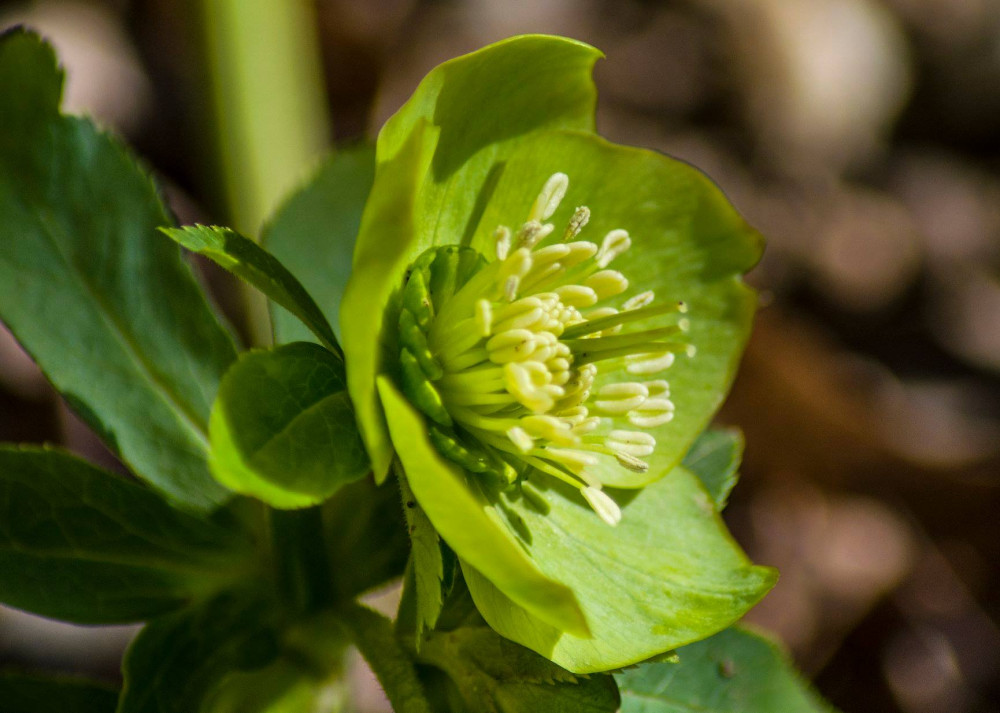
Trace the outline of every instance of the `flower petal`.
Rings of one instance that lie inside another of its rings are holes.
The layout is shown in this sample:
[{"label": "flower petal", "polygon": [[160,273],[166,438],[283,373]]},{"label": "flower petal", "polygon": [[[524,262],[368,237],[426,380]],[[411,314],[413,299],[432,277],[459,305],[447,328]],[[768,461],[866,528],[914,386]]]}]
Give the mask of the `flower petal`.
[{"label": "flower petal", "polygon": [[505,160],[521,138],[535,131],[556,128],[592,130],[596,94],[590,72],[601,52],[587,45],[563,38],[534,35],[508,39],[445,63],[428,74],[409,101],[386,123],[378,138],[376,176],[357,241],[353,271],[341,306],[341,323],[351,395],[357,407],[359,422],[378,482],[385,478],[391,459],[391,447],[375,392],[374,375],[386,372],[397,357],[393,297],[402,282],[405,269],[420,252],[433,244],[460,243],[472,234]]},{"label": "flower petal", "polygon": [[576,490],[557,481],[535,480],[548,507],[538,508],[537,498],[501,496],[495,510],[507,519],[513,533],[526,533],[519,540],[543,574],[569,587],[575,594],[593,633],[592,638],[582,639],[544,623],[508,598],[502,588],[463,562],[466,580],[477,606],[489,624],[501,634],[528,647],[575,673],[603,671],[629,665],[715,633],[737,620],[773,586],[777,573],[770,568],[753,566],[731,538],[698,478],[679,466],[666,477],[640,491],[610,491],[623,511],[620,523],[613,529],[598,519]]},{"label": "flower petal", "polygon": [[424,421],[386,377],[379,377],[378,384],[393,441],[396,446],[410,486],[418,502],[441,536],[459,557],[501,588],[505,595],[545,625],[583,637],[589,636],[589,630],[572,590],[544,575],[500,519],[482,493],[470,487],[469,478],[461,469],[441,457],[427,438]]},{"label": "flower petal", "polygon": [[[689,331],[677,339],[694,346],[695,357],[680,354],[657,365],[647,374],[628,372],[624,359],[602,361],[594,391],[609,383],[666,380],[670,388],[669,400],[675,408],[672,418],[657,418],[637,411],[613,427],[626,429],[653,424],[647,429],[658,441],[646,472],[627,471],[608,456],[594,473],[605,486],[639,488],[663,476],[677,465],[697,435],[706,427],[728,391],[748,335],[757,298],[739,277],[759,260],[763,240],[737,213],[718,189],[705,175],[686,164],[654,152],[611,144],[593,134],[556,130],[525,137],[507,162],[471,245],[486,253],[492,246],[492,234],[498,224],[509,224],[526,216],[546,178],[559,171],[570,177],[566,197],[550,220],[558,227],[548,243],[556,242],[579,205],[590,208],[590,221],[576,239],[601,244],[605,236],[618,228],[628,231],[632,247],[614,256],[611,267],[628,278],[628,290],[605,303],[620,308],[630,298],[650,290],[655,293],[655,305],[684,301]],[[665,324],[661,316],[629,323],[624,332],[637,332]]]}]

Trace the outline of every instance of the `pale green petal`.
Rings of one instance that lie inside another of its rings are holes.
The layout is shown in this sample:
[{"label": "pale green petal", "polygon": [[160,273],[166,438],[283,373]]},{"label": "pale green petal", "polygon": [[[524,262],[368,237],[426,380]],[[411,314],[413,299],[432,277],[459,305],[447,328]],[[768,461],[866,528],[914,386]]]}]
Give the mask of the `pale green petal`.
[{"label": "pale green petal", "polygon": [[409,101],[386,124],[378,138],[376,176],[357,241],[353,271],[341,306],[341,324],[348,366],[349,386],[377,480],[385,477],[392,454],[374,387],[374,375],[390,371],[397,357],[393,295],[401,286],[406,268],[421,251],[434,244],[455,244],[471,237],[506,158],[524,137],[536,131],[557,128],[592,130],[596,95],[590,71],[600,52],[585,44],[562,38],[535,35],[512,38],[443,64],[428,74]]},{"label": "pale green petal", "polygon": [[708,636],[734,623],[773,586],[777,573],[770,568],[753,566],[731,538],[697,477],[678,467],[666,477],[640,491],[611,491],[624,511],[621,523],[613,528],[600,521],[574,490],[558,482],[539,486],[549,507],[545,513],[530,500],[503,495],[495,508],[545,575],[568,586],[576,595],[593,635],[584,640],[544,623],[516,604],[485,576],[463,563],[467,583],[479,610],[494,629],[572,671],[582,673],[620,668]]},{"label": "pale green petal", "polygon": [[393,440],[396,446],[410,486],[420,505],[442,537],[462,560],[468,562],[497,584],[515,602],[549,625],[587,637],[588,629],[572,591],[542,574],[517,540],[497,516],[491,505],[479,490],[469,487],[469,476],[456,466],[440,456],[427,437],[423,419],[385,377],[380,377],[379,386]]}]

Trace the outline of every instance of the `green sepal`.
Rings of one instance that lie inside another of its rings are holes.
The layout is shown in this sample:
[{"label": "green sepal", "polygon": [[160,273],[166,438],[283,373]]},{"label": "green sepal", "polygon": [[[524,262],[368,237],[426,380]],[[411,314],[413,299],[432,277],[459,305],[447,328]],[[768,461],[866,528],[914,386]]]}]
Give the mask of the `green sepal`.
[{"label": "green sepal", "polygon": [[731,429],[705,431],[698,437],[684,458],[683,466],[699,477],[707,491],[713,499],[717,510],[721,512],[727,503],[728,497],[738,480],[738,470],[742,457],[744,443],[742,435],[739,431]]},{"label": "green sepal", "polygon": [[[409,101],[387,122],[380,133],[376,153],[376,175],[356,245],[353,271],[342,302],[341,317],[351,394],[378,483],[388,472],[392,451],[375,385],[376,375],[392,371],[399,354],[396,330],[399,291],[411,263],[429,246],[468,243],[507,156],[524,136],[553,127],[593,130],[596,93],[590,74],[600,52],[585,44],[563,38],[534,35],[508,39],[443,64],[427,75]],[[475,107],[475,118],[469,119],[471,106]]]},{"label": "green sepal", "polygon": [[467,562],[498,583],[505,593],[534,615],[563,631],[571,631],[582,637],[588,636],[589,630],[572,590],[543,575],[536,563],[526,556],[522,547],[496,516],[485,497],[470,487],[466,473],[440,455],[428,439],[422,418],[386,377],[379,380],[379,391],[386,408],[390,430],[410,486],[417,500],[438,532],[460,559]]},{"label": "green sepal", "polygon": [[834,709],[814,692],[795,670],[787,653],[776,643],[765,636],[741,627],[733,627],[705,640],[679,649],[677,662],[645,664],[615,675],[620,687],[622,698],[621,713],[675,713],[680,710],[710,713],[743,713],[750,711],[792,713],[834,713]]}]

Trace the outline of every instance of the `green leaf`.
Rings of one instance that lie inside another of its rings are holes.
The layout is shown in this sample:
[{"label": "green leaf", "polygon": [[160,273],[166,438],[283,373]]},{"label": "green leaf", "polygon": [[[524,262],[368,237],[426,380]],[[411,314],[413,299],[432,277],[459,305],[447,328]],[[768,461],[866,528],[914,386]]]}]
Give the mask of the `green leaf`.
[{"label": "green leaf", "polygon": [[486,713],[613,713],[618,710],[619,698],[614,679],[609,675],[577,676],[529,650],[503,638],[486,626],[461,628],[446,632],[430,632],[425,635],[420,651],[420,659],[445,671],[457,687],[468,710]]},{"label": "green leaf", "polygon": [[713,499],[717,510],[721,512],[727,503],[728,497],[738,479],[738,471],[744,446],[743,436],[736,430],[710,430],[701,434],[684,457],[683,466],[697,476]]},{"label": "green leaf", "polygon": [[341,487],[323,506],[323,518],[329,560],[333,569],[334,595],[340,600],[350,599],[373,589],[403,574],[409,554],[410,544],[403,515],[400,511],[399,494],[392,482],[376,487],[372,478],[368,477]]},{"label": "green leaf", "polygon": [[79,678],[58,676],[42,676],[6,671],[0,673],[0,699],[4,713],[39,713],[43,711],[64,711],[74,713],[115,713],[119,692],[111,685]]},{"label": "green leaf", "polygon": [[[470,488],[467,474],[452,463],[442,458],[429,441],[422,418],[386,378],[379,378],[379,388],[386,412],[393,441],[397,446],[410,488],[439,533],[460,558],[468,561],[502,589],[510,598],[552,627],[586,636],[589,629],[572,590],[544,574],[536,561],[529,557],[516,537],[497,516],[487,499],[478,491]],[[435,572],[425,576],[437,576]]]},{"label": "green leaf", "polygon": [[[627,299],[647,291],[655,292],[655,305],[685,302],[688,331],[674,338],[696,349],[693,356],[678,355],[672,366],[648,378],[667,380],[675,412],[671,421],[645,431],[656,438],[656,451],[647,458],[649,469],[639,473],[622,468],[613,457],[604,457],[589,473],[607,486],[637,488],[666,475],[678,463],[709,422],[726,395],[750,331],[756,296],[739,278],[759,259],[763,240],[737,213],[718,188],[703,174],[689,165],[650,151],[614,145],[591,133],[552,131],[525,137],[507,161],[471,244],[485,255],[493,255],[497,225],[517,227],[524,221],[541,187],[552,174],[563,171],[569,178],[568,191],[551,219],[559,236],[577,206],[588,206],[591,218],[577,238],[600,245],[605,235],[616,228],[628,230],[632,246],[608,265],[628,279],[628,290],[606,303],[619,309]],[[636,381],[624,359],[601,361],[594,390],[610,383]],[[626,332],[637,332],[678,323],[659,315],[629,323]],[[616,428],[632,428],[626,422]]]},{"label": "green leaf", "polygon": [[[338,335],[340,302],[349,276],[355,241],[364,208],[374,177],[374,146],[367,143],[340,149],[330,157],[316,175],[281,207],[262,233],[261,243],[300,279],[305,288],[314,298]],[[272,316],[277,343],[311,340],[311,334],[283,308],[273,304]]]},{"label": "green leaf", "polygon": [[488,623],[501,634],[536,651],[574,672],[606,671],[635,663],[717,632],[735,622],[773,586],[777,575],[772,569],[753,566],[731,538],[697,477],[680,467],[641,491],[609,491],[624,512],[620,524],[613,528],[599,520],[575,489],[560,482],[532,479],[533,494],[525,498],[516,488],[494,499],[493,511],[545,575],[573,590],[593,634],[591,639],[578,638],[543,622],[514,603],[502,585],[476,569],[473,560],[462,563],[466,580],[477,606]]},{"label": "green leaf", "polygon": [[411,543],[411,562],[409,566],[409,573],[412,577],[412,582],[408,580],[404,586],[413,588],[412,594],[416,599],[415,637],[418,642],[424,630],[434,628],[442,609],[444,594],[442,590],[442,581],[444,577],[444,563],[441,540],[433,525],[417,502],[404,475],[400,477],[400,485],[408,531]]},{"label": "green leaf", "polygon": [[187,249],[207,257],[253,286],[297,317],[319,340],[329,350],[340,357],[340,352],[336,338],[328,321],[313,299],[296,278],[276,258],[252,241],[227,228],[196,225],[179,228],[165,228],[161,231]]},{"label": "green leaf", "polygon": [[204,510],[222,503],[229,494],[212,479],[207,466],[207,419],[221,374],[236,355],[230,337],[215,318],[179,250],[156,234],[156,228],[171,222],[148,175],[116,140],[96,130],[88,120],[58,116],[59,75],[50,49],[35,36],[17,30],[0,39],[0,316],[69,402],[135,472],[180,505]]},{"label": "green leaf", "polygon": [[833,708],[813,692],[795,670],[786,653],[770,639],[739,627],[726,630],[706,640],[684,647],[678,651],[679,663],[647,664],[616,675],[622,698],[621,713],[745,713],[749,712],[814,713],[833,713]]},{"label": "green leaf", "polygon": [[211,594],[249,572],[252,543],[247,536],[234,529],[225,529],[171,508],[152,491],[64,453],[51,450],[0,448],[0,601],[49,617],[84,623],[107,623],[135,621],[182,607]]},{"label": "green leaf", "polygon": [[351,639],[376,675],[396,713],[432,713],[411,657],[396,638],[392,623],[389,619],[361,605],[354,604],[345,606],[337,620],[349,634]]},{"label": "green leaf", "polygon": [[422,251],[434,244],[466,243],[475,230],[497,180],[502,175],[505,160],[523,138],[541,130],[557,128],[592,130],[596,94],[590,72],[600,53],[590,46],[562,38],[535,35],[512,38],[440,65],[424,79],[409,101],[390,119],[379,134],[375,183],[363,218],[354,257],[354,269],[343,298],[341,318],[352,398],[356,402],[362,434],[370,453],[376,478],[380,480],[388,470],[392,448],[375,391],[375,376],[390,369],[389,363],[397,358],[395,308],[391,299],[402,283],[406,268]]},{"label": "green leaf", "polygon": [[212,472],[220,482],[236,492],[254,496],[275,507],[284,508],[303,507],[321,502],[343,485],[362,477],[368,470],[367,458],[357,433],[352,405],[346,391],[343,363],[336,355],[315,344],[299,342],[264,351],[244,353],[223,379],[210,423]]},{"label": "green leaf", "polygon": [[276,610],[274,602],[260,596],[244,592],[227,592],[206,603],[152,621],[140,632],[127,651],[123,666],[124,685],[117,713],[190,713],[203,710],[203,703],[230,673],[260,669],[278,658],[280,650],[274,619]]}]

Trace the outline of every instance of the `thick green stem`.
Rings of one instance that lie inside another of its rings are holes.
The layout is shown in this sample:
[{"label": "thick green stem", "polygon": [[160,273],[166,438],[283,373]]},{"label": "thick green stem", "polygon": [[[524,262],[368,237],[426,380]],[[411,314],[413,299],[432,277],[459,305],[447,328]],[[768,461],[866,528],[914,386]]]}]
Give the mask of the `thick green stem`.
[{"label": "thick green stem", "polygon": [[[329,146],[330,131],[313,3],[305,0],[200,0],[202,27],[211,80],[215,134],[230,220],[241,233],[256,237],[264,221],[291,189],[302,182]],[[265,300],[248,290],[248,306],[251,335],[256,343],[265,344],[271,340]]]}]

